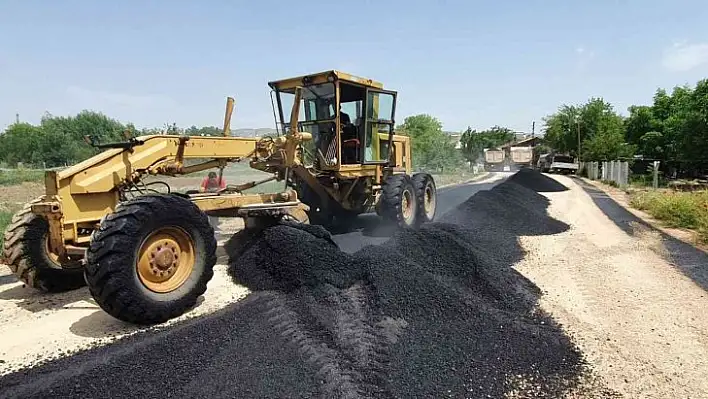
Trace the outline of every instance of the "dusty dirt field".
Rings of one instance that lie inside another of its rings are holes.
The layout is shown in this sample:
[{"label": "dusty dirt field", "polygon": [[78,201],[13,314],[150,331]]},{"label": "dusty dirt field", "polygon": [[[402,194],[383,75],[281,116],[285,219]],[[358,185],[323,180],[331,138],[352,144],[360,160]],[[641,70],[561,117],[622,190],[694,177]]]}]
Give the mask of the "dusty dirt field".
[{"label": "dusty dirt field", "polygon": [[18,208],[22,206],[25,203],[32,200],[43,193],[44,187],[41,183],[30,182],[26,182],[19,185],[8,186],[0,187],[0,204],[4,204],[9,207]]},{"label": "dusty dirt field", "polygon": [[589,193],[569,177],[553,176],[556,180],[569,187],[568,191],[544,193],[551,200],[550,215],[571,225],[570,231],[552,236],[521,237],[521,242],[529,254],[515,267],[544,291],[539,304],[562,324],[609,386],[627,397],[648,398],[689,398],[708,397],[708,381],[704,378],[708,370],[708,319],[704,315],[708,300],[703,269],[708,269],[708,255],[670,240],[660,233],[632,220],[621,208],[613,207],[602,193],[592,193],[603,206],[605,212],[596,205]]}]

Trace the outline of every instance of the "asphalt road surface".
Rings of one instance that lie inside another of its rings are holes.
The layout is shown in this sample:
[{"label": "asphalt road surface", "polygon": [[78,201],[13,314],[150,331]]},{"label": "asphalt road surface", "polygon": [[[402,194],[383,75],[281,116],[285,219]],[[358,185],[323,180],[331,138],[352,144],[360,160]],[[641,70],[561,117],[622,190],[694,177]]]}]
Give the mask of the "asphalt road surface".
[{"label": "asphalt road surface", "polygon": [[[386,241],[393,232],[392,228],[383,226],[378,216],[374,214],[367,214],[359,216],[354,226],[350,226],[346,232],[333,232],[333,238],[343,252],[352,253],[368,245],[377,245]],[[458,185],[445,187],[438,189],[437,208],[435,220],[437,220],[473,195],[479,191],[488,190],[504,181],[514,173],[508,172],[494,172],[479,181]]]}]

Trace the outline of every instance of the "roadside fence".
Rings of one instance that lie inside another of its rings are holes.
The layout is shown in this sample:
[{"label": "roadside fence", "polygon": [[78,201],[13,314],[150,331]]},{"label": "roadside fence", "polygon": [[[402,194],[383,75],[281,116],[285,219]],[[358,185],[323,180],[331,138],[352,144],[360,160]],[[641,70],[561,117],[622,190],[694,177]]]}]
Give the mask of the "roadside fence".
[{"label": "roadside fence", "polygon": [[613,183],[622,189],[628,185],[630,171],[629,170],[629,163],[626,161],[618,161],[588,162],[582,162],[579,166],[580,173],[585,173],[591,180],[600,180]]}]

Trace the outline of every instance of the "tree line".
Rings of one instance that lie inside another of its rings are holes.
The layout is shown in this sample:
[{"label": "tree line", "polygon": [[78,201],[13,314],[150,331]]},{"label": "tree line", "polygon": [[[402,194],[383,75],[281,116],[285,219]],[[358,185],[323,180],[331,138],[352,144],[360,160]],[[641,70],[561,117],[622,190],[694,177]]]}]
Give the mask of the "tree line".
[{"label": "tree line", "polygon": [[421,114],[408,117],[404,120],[404,123],[396,128],[396,133],[410,136],[412,144],[412,159],[415,167],[437,171],[454,170],[464,165],[465,161],[475,163],[480,162],[483,158],[483,149],[498,147],[514,140],[515,134],[510,128],[495,126],[483,131],[474,130],[469,127],[459,136],[460,148],[456,149],[456,143],[450,136],[442,130],[442,123],[436,118],[427,114]]},{"label": "tree line", "polygon": [[545,126],[545,141],[556,151],[576,156],[580,155],[582,160],[597,161],[624,159],[640,156],[645,159],[665,161],[679,161],[690,167],[699,167],[708,163],[708,79],[700,80],[693,88],[688,85],[674,87],[670,93],[661,88],[656,91],[651,105],[633,105],[628,108],[629,115],[625,117],[617,113],[610,103],[601,98],[592,98],[583,104],[577,105],[564,104],[554,113],[544,118]]},{"label": "tree line", "polygon": [[[648,159],[682,161],[690,165],[708,164],[708,79],[698,81],[695,87],[684,86],[676,87],[669,93],[664,89],[657,89],[651,105],[634,105],[628,108],[629,115],[625,117],[616,112],[613,106],[602,98],[592,98],[583,104],[575,105],[563,104],[556,112],[545,117],[544,142],[552,151],[578,156],[587,161],[597,161],[630,158],[638,154]],[[153,129],[136,129],[132,123],[124,124],[101,113],[83,110],[78,115],[65,117],[46,114],[38,125],[18,123],[9,126],[0,136],[0,163],[11,165],[21,162],[39,166],[53,167],[76,163],[99,152],[84,140],[84,136],[91,136],[101,142],[121,141],[125,132],[135,135],[162,133],[213,136],[221,135],[221,129],[213,126],[178,128],[175,124]],[[414,167],[440,171],[458,168],[466,162],[478,162],[482,157],[484,148],[498,147],[515,139],[513,131],[505,127],[495,126],[483,131],[468,129],[460,134],[460,149],[455,149],[455,141],[442,130],[442,122],[427,113],[407,117],[402,124],[396,127],[396,133],[411,136]]]},{"label": "tree line", "polygon": [[[161,128],[137,129],[132,123],[124,124],[99,112],[83,111],[74,116],[54,116],[46,113],[38,125],[26,123],[15,123],[0,134],[0,163],[13,166],[20,162],[29,165],[48,168],[74,164],[100,152],[86,141],[85,137],[92,137],[96,142],[105,143],[125,140],[125,133],[135,136],[151,134],[182,134],[198,136],[222,136],[222,129],[214,126],[180,128],[174,124],[168,124]],[[441,122],[435,117],[425,114],[407,117],[404,123],[396,127],[396,134],[405,134],[411,137],[414,167],[436,171],[451,171],[463,165],[465,160],[475,161],[485,146],[495,146],[503,144],[513,138],[513,133],[508,129],[496,127],[484,132],[478,132],[468,129],[461,137],[462,151],[455,148],[455,141],[443,131]]]},{"label": "tree line", "polygon": [[100,152],[85,139],[89,137],[101,143],[124,141],[126,132],[132,136],[152,134],[177,134],[217,136],[222,134],[222,129],[212,126],[197,127],[193,126],[183,130],[174,125],[167,125],[162,128],[138,129],[131,123],[124,124],[99,112],[83,111],[74,116],[56,116],[45,114],[38,125],[23,122],[12,124],[0,133],[0,163],[11,167],[18,163],[49,168],[75,164]]}]

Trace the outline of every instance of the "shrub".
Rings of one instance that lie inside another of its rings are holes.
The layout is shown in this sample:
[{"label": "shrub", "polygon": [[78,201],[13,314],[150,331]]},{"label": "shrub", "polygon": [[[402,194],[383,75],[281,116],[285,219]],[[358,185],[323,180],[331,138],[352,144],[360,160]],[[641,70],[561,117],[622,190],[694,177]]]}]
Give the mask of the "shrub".
[{"label": "shrub", "polygon": [[694,192],[644,191],[635,193],[631,198],[630,204],[637,209],[644,210],[657,219],[663,221],[669,226],[687,228],[696,230],[700,241],[704,242],[708,242],[708,191]]}]

